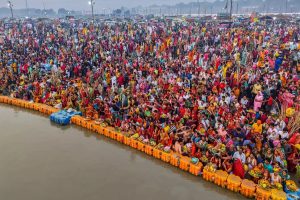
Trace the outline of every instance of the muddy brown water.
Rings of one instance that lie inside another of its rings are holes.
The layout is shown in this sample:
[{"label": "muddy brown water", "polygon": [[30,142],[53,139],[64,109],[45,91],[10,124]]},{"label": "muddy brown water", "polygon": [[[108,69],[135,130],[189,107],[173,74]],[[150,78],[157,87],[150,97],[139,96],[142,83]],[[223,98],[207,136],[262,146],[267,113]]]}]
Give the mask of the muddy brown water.
[{"label": "muddy brown water", "polygon": [[185,199],[192,200],[206,199],[210,200],[239,199],[245,199],[243,196],[218,187],[201,179],[181,170],[122,144],[73,125],[64,127],[58,126],[50,122],[48,118],[36,112],[0,104],[0,200],[119,200],[145,200],[164,199],[181,200]]}]

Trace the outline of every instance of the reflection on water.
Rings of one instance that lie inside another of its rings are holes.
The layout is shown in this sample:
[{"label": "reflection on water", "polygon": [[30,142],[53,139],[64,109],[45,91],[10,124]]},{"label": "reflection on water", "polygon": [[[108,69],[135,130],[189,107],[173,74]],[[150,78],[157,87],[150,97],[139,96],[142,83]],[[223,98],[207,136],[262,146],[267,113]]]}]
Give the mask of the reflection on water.
[{"label": "reflection on water", "polygon": [[62,127],[52,123],[48,118],[36,112],[7,106],[0,104],[0,111],[0,194],[0,200],[58,200],[65,199],[69,200],[130,199],[141,199],[145,200],[164,199],[180,200],[185,199],[193,200],[204,199],[218,200],[229,199],[243,199],[242,196],[220,188],[199,178],[182,171],[170,165],[103,136],[95,134],[82,128],[74,126],[68,126]]}]

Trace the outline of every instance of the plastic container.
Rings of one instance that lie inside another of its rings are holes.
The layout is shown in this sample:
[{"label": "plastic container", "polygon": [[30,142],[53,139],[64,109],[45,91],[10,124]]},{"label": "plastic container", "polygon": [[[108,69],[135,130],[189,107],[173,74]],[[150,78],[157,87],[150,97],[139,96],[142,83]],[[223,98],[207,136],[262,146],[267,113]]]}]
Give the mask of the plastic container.
[{"label": "plastic container", "polygon": [[116,140],[117,138],[117,133],[114,131],[109,131],[109,137],[112,139]]},{"label": "plastic container", "polygon": [[118,133],[117,136],[117,141],[123,143],[124,137],[124,135],[120,133]]},{"label": "plastic container", "polygon": [[53,114],[51,113],[52,109],[52,108],[48,106],[44,106],[44,114],[49,115]]},{"label": "plastic container", "polygon": [[105,128],[103,128],[103,135],[106,135],[104,136],[109,137],[109,129]]},{"label": "plastic container", "polygon": [[162,158],[161,157],[161,150],[154,148],[153,151],[153,157],[157,158],[158,159]]},{"label": "plastic container", "polygon": [[267,190],[264,189],[258,186],[256,188],[256,199],[263,200],[269,200],[271,196],[271,191]]},{"label": "plastic container", "polygon": [[1,96],[0,103],[7,103],[7,97],[5,96]]},{"label": "plastic container", "polygon": [[153,155],[153,147],[149,145],[145,145],[145,153],[149,155]]},{"label": "plastic container", "polygon": [[137,149],[138,143],[138,141],[133,139],[131,139],[130,146],[133,148]]},{"label": "plastic container", "polygon": [[11,104],[13,105],[17,105],[18,100],[16,99],[12,99]]},{"label": "plastic container", "polygon": [[145,151],[145,144],[139,141],[137,144],[137,149],[143,152]]},{"label": "plastic container", "polygon": [[25,107],[23,106],[24,104],[24,100],[19,99],[17,105],[17,106],[21,107]]},{"label": "plastic container", "polygon": [[42,114],[46,114],[46,110],[47,111],[45,106],[44,105],[40,105],[39,108],[39,112],[44,113]]},{"label": "plastic container", "polygon": [[222,170],[217,170],[214,175],[214,183],[219,186],[225,188],[225,187],[227,184],[228,173]]},{"label": "plastic container", "polygon": [[79,121],[81,117],[79,116],[74,116],[71,118],[71,122],[74,124],[79,125]]},{"label": "plastic container", "polygon": [[20,107],[25,108],[25,105],[26,101],[22,100],[20,102]]},{"label": "plastic container", "polygon": [[127,145],[130,145],[131,141],[131,138],[127,137],[124,136],[124,138],[123,143]]},{"label": "plastic container", "polygon": [[168,162],[169,164],[171,157],[170,153],[167,153],[163,151],[161,153],[161,160],[165,162]]},{"label": "plastic container", "polygon": [[30,103],[26,101],[24,104],[24,108],[29,109],[29,107]]},{"label": "plastic container", "polygon": [[39,111],[39,109],[40,105],[36,103],[33,104],[33,108],[35,111]]},{"label": "plastic container", "polygon": [[241,188],[240,193],[244,196],[248,198],[253,198],[255,195],[256,187],[257,185],[252,181],[245,179],[244,179],[241,184]]},{"label": "plastic container", "polygon": [[103,132],[103,127],[99,126],[101,125],[96,125],[95,123],[94,127],[94,131],[99,134],[102,134]]},{"label": "plastic container", "polygon": [[[60,110],[62,111],[56,112],[51,114],[49,118],[50,118],[50,120],[56,123],[61,125],[65,125],[69,124],[73,115],[77,113],[73,112],[70,113],[64,110]],[[73,122],[77,124],[86,128],[88,123],[81,117],[76,118],[72,119]],[[42,105],[38,107],[41,111],[46,113],[48,109],[48,107]],[[55,109],[49,108],[52,111],[55,111]]]},{"label": "plastic container", "polygon": [[12,105],[13,99],[14,98],[7,97],[7,99],[6,103]]},{"label": "plastic container", "polygon": [[169,153],[171,154],[170,163],[172,165],[176,167],[179,167],[180,160],[180,156],[178,154],[174,153]]},{"label": "plastic container", "polygon": [[59,111],[59,109],[54,108],[50,107],[49,110],[48,114],[50,115],[51,114]]},{"label": "plastic container", "polygon": [[273,189],[271,191],[271,196],[272,200],[287,200],[287,196],[286,193],[281,190]]},{"label": "plastic container", "polygon": [[29,105],[29,109],[34,110],[34,103],[30,103]]},{"label": "plastic container", "polygon": [[7,104],[8,101],[8,97],[4,96],[1,96],[1,103],[3,103]]},{"label": "plastic container", "polygon": [[88,123],[89,123],[86,119],[82,119],[84,120],[81,120],[81,126],[84,128],[88,128]]},{"label": "plastic container", "polygon": [[185,171],[189,171],[190,164],[191,160],[191,158],[187,157],[181,157],[180,159],[179,168]]},{"label": "plastic container", "polygon": [[89,121],[87,124],[87,128],[92,131],[95,131],[95,122],[93,121]]},{"label": "plastic container", "polygon": [[203,165],[200,161],[198,164],[190,164],[189,172],[192,174],[197,176],[200,175],[201,171],[202,171]]},{"label": "plastic container", "polygon": [[242,180],[241,178],[232,174],[230,174],[227,179],[227,189],[232,190],[230,191],[238,192],[240,191],[240,187]]},{"label": "plastic container", "polygon": [[295,192],[290,192],[290,190],[287,194],[287,200],[291,200],[300,199],[300,188],[297,193],[297,191]]},{"label": "plastic container", "polygon": [[213,182],[215,177],[215,173],[211,171],[210,171],[205,167],[204,166],[203,173],[203,179],[210,182]]}]

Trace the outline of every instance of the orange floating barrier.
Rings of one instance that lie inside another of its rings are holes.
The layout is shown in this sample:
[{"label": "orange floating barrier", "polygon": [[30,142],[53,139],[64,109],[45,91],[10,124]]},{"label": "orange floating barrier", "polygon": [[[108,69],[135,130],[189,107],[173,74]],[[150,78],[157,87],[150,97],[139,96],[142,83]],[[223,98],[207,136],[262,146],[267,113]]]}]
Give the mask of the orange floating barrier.
[{"label": "orange floating barrier", "polygon": [[145,144],[141,142],[138,142],[137,145],[137,149],[143,152],[145,151]]},{"label": "orange floating barrier", "polygon": [[103,128],[103,135],[106,135],[104,136],[109,137],[109,129],[105,128]]},{"label": "orange floating barrier", "polygon": [[29,109],[34,110],[34,103],[29,103]]},{"label": "orange floating barrier", "polygon": [[39,111],[39,104],[35,103],[33,103],[33,108],[35,111]]},{"label": "orange floating barrier", "polygon": [[12,104],[13,99],[8,97],[7,100],[7,104]]},{"label": "orange floating barrier", "polygon": [[78,117],[77,116],[73,116],[72,118],[71,116],[71,122],[72,124],[76,124],[77,126],[77,121]]},{"label": "orange floating barrier", "polygon": [[244,179],[241,184],[241,188],[240,193],[244,196],[248,198],[253,198],[255,195],[256,188],[256,184],[254,182],[247,179]]},{"label": "orange floating barrier", "polygon": [[80,123],[80,124],[83,128],[87,128],[88,126],[88,121],[87,121],[84,119],[82,119]]},{"label": "orange floating barrier", "polygon": [[257,186],[256,189],[256,199],[259,200],[269,200],[271,196],[271,191],[263,189],[263,188]]},{"label": "orange floating barrier", "polygon": [[12,99],[11,102],[12,105],[17,105],[18,100],[16,99]]},{"label": "orange floating barrier", "polygon": [[161,157],[161,150],[154,148],[153,149],[153,157],[160,159]]},{"label": "orange floating barrier", "polygon": [[49,106],[46,106],[44,107],[45,111],[44,110],[45,114],[50,115],[54,112],[51,112],[55,110],[53,109],[56,109]]},{"label": "orange floating barrier", "polygon": [[3,103],[4,103],[8,104],[9,98],[8,97],[4,97],[3,99]]},{"label": "orange floating barrier", "polygon": [[117,133],[113,131],[109,131],[109,137],[112,139],[116,140],[117,138]]},{"label": "orange floating barrier", "polygon": [[88,121],[87,124],[87,129],[92,130],[90,131],[94,131],[94,121]]},{"label": "orange floating barrier", "polygon": [[227,189],[228,189],[235,192],[239,192],[240,188],[240,187],[242,180],[241,178],[232,174],[230,174],[227,179]]},{"label": "orange floating barrier", "polygon": [[45,106],[44,105],[40,105],[39,108],[39,112],[46,114],[47,112],[47,110]]},{"label": "orange floating barrier", "polygon": [[94,124],[93,127],[93,131],[99,134],[99,133],[100,129],[99,131],[100,127],[100,126],[96,124]]},{"label": "orange floating barrier", "polygon": [[131,147],[136,149],[138,146],[138,141],[133,139],[131,139],[130,145]]},{"label": "orange floating barrier", "polygon": [[191,158],[185,157],[181,157],[180,159],[179,168],[185,171],[188,171],[189,170]]},{"label": "orange floating barrier", "polygon": [[130,145],[131,141],[131,138],[127,137],[124,137],[123,142],[124,144],[129,145]]},{"label": "orange floating barrier", "polygon": [[21,99],[19,103],[20,107],[25,108],[25,105],[26,101],[22,100]]},{"label": "orange floating barrier", "polygon": [[24,108],[28,109],[29,107],[29,102],[28,101],[24,101]]},{"label": "orange floating barrier", "polygon": [[227,184],[228,173],[222,170],[218,170],[215,172],[214,179],[214,183],[219,186],[225,188],[225,187]]},{"label": "orange floating barrier", "polygon": [[80,120],[81,122],[82,117],[78,116],[73,116],[71,119],[71,123],[78,125],[80,125]]},{"label": "orange floating barrier", "polygon": [[272,200],[286,200],[287,198],[287,197],[286,193],[281,190],[273,189],[271,191],[271,196]]},{"label": "orange floating barrier", "polygon": [[165,162],[168,162],[169,163],[171,159],[171,157],[170,153],[169,153],[162,151],[161,154],[161,160]]},{"label": "orange floating barrier", "polygon": [[120,133],[118,133],[117,136],[117,141],[123,143],[124,135]]},{"label": "orange floating barrier", "polygon": [[153,155],[153,147],[149,145],[145,145],[145,153],[149,155]]},{"label": "orange floating barrier", "polygon": [[1,100],[1,103],[7,103],[7,97],[5,97],[3,96]]},{"label": "orange floating barrier", "polygon": [[54,108],[50,108],[49,111],[49,115],[51,115],[51,114],[59,111],[59,109]]},{"label": "orange floating barrier", "polygon": [[175,153],[171,153],[170,164],[176,167],[179,167],[180,160],[180,156],[179,155]]},{"label": "orange floating barrier", "polygon": [[104,134],[104,132],[105,128],[101,126],[97,125],[96,130],[97,133],[100,134]]},{"label": "orange floating barrier", "polygon": [[48,106],[44,106],[44,114],[49,115],[50,115],[50,109],[52,109]]},{"label": "orange floating barrier", "polygon": [[19,99],[17,102],[17,106],[20,107],[22,107],[23,102],[24,101]]},{"label": "orange floating barrier", "polygon": [[210,168],[207,167],[204,167],[203,172],[203,179],[207,181],[211,181],[210,182],[214,181],[215,175],[216,174],[212,171],[208,169]]},{"label": "orange floating barrier", "polygon": [[4,96],[0,96],[0,103],[3,103],[4,101]]},{"label": "orange floating barrier", "polygon": [[203,167],[203,165],[200,161],[198,164],[190,164],[189,172],[194,175],[198,176],[201,172]]},{"label": "orange floating barrier", "polygon": [[8,100],[7,97],[2,96],[1,103],[7,103]]},{"label": "orange floating barrier", "polygon": [[77,125],[80,126],[81,126],[82,121],[84,121],[84,120],[81,116],[79,119],[78,117]]}]

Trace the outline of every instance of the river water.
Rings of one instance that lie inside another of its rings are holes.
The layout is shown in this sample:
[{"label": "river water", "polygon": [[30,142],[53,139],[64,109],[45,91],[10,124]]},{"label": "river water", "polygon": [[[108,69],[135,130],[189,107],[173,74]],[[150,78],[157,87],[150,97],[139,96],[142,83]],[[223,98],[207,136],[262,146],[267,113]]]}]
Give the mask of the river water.
[{"label": "river water", "polygon": [[240,195],[218,187],[201,179],[161,161],[155,159],[143,153],[102,136],[93,133],[74,125],[65,127],[61,127],[51,123],[48,118],[36,112],[13,107],[0,104],[0,200],[97,200],[101,199],[106,200],[143,200],[164,199],[181,200],[185,199],[192,200],[206,199],[211,200],[238,199],[245,199]]}]

